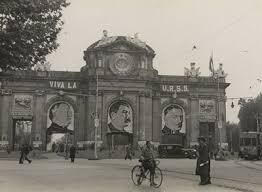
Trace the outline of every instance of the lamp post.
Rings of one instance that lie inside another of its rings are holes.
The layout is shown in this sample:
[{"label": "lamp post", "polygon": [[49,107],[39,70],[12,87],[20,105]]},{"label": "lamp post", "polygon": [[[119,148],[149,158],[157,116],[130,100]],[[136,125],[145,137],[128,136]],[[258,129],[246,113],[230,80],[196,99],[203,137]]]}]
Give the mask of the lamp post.
[{"label": "lamp post", "polygon": [[233,128],[232,126],[230,130],[231,144],[231,153],[233,153],[234,152],[233,147]]},{"label": "lamp post", "polygon": [[256,125],[257,131],[257,146],[260,145],[260,124],[259,126],[260,120],[260,115],[258,112],[256,115],[256,119],[257,127]]},{"label": "lamp post", "polygon": [[66,141],[65,144],[65,159],[68,160],[68,149],[69,151],[68,146],[68,132],[66,128],[65,141]]}]

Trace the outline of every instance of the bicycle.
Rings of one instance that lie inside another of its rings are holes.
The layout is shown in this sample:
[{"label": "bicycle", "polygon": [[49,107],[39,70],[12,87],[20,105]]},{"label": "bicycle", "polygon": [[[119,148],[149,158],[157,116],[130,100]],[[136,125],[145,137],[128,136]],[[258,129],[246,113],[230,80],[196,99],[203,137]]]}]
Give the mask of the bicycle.
[{"label": "bicycle", "polygon": [[[131,173],[132,180],[134,184],[138,186],[142,184],[143,181],[148,180],[150,181],[150,171],[147,169],[146,171],[142,165],[142,160],[139,160],[140,164],[141,165],[135,165],[132,170]],[[159,160],[155,160],[155,165],[156,163],[154,178],[154,183],[156,183],[156,185],[152,185],[156,188],[160,187],[162,183],[163,179],[162,171],[161,170],[158,166],[160,163],[160,161]]]}]

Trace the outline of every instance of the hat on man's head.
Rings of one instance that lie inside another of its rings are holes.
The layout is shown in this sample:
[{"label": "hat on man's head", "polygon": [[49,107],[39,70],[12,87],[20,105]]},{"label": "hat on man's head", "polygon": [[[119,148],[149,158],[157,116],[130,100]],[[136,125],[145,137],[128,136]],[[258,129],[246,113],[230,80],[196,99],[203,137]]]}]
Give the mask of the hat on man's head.
[{"label": "hat on man's head", "polygon": [[202,136],[200,136],[199,138],[198,136],[198,141],[203,140],[201,141],[206,142],[206,138]]}]

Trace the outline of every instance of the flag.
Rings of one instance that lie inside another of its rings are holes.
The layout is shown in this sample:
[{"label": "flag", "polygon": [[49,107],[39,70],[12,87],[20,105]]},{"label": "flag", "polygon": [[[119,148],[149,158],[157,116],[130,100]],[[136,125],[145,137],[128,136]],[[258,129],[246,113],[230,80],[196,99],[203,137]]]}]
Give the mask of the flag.
[{"label": "flag", "polygon": [[212,73],[214,76],[214,72],[213,59],[213,53],[210,57],[209,64],[209,69]]}]

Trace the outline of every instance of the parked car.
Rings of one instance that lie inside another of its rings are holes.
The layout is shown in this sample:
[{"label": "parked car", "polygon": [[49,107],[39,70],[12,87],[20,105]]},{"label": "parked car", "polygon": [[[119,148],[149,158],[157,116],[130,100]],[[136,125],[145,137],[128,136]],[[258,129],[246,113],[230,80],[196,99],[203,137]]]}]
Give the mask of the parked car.
[{"label": "parked car", "polygon": [[188,158],[192,159],[197,157],[197,154],[195,149],[191,149],[183,148],[183,146],[176,144],[160,144],[158,148],[159,158]]}]

